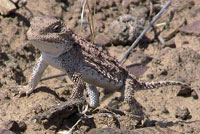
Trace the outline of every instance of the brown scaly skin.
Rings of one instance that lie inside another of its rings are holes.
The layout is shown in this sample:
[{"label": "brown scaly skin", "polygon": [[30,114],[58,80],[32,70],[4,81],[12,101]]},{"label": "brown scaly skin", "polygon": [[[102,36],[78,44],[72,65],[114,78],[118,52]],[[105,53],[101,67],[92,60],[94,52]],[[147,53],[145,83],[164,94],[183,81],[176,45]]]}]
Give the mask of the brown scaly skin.
[{"label": "brown scaly skin", "polygon": [[120,90],[124,90],[124,99],[129,105],[134,115],[139,115],[142,119],[144,115],[143,111],[143,107],[137,102],[133,96],[135,91],[143,89],[150,89],[170,85],[179,85],[188,86],[184,83],[171,81],[155,82],[147,83],[143,82],[139,82],[133,75],[129,74],[127,70],[122,67],[116,59],[101,51],[91,43],[79,37],[66,27],[63,22],[55,18],[46,16],[41,17],[35,17],[31,22],[31,26],[27,33],[28,40],[30,40],[34,46],[38,48],[42,52],[41,56],[34,69],[30,80],[28,85],[28,89],[26,92],[27,95],[31,94],[37,85],[40,79],[42,74],[48,65],[52,65],[52,66],[65,72],[74,83],[75,87],[73,91],[72,98],[78,98],[82,97],[84,89],[87,89],[89,95],[91,107],[97,107],[99,104],[99,95],[96,86],[116,91]]}]

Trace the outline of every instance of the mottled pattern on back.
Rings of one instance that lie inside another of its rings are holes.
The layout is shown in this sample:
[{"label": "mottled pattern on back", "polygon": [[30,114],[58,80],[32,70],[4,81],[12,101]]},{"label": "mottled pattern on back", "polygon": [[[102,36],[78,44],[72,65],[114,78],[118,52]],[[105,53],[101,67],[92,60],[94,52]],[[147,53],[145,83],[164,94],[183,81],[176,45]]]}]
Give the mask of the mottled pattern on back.
[{"label": "mottled pattern on back", "polygon": [[74,45],[75,49],[77,46],[79,50],[84,58],[84,61],[93,68],[100,73],[111,80],[115,81],[116,83],[124,81],[125,78],[128,74],[127,70],[126,70],[120,66],[118,61],[114,58],[109,55],[102,50],[98,49],[95,45],[81,38],[74,34],[73,36],[75,40],[76,43]]}]

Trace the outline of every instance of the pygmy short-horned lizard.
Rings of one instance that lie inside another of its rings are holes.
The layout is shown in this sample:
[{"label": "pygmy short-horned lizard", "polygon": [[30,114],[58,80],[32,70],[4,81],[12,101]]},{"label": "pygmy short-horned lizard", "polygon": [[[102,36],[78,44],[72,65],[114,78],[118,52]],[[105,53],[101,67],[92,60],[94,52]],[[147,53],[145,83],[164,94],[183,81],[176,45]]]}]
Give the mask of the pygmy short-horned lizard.
[{"label": "pygmy short-horned lizard", "polygon": [[28,40],[30,40],[33,45],[41,51],[41,56],[35,66],[31,77],[28,86],[29,89],[26,92],[27,95],[31,94],[37,85],[45,69],[50,65],[65,72],[75,85],[75,87],[73,90],[72,98],[79,98],[83,96],[84,89],[87,89],[89,96],[90,101],[89,103],[91,107],[97,107],[99,104],[99,94],[96,88],[96,86],[117,91],[122,90],[124,94],[124,99],[129,105],[132,111],[135,115],[143,116],[143,108],[136,100],[133,95],[135,91],[142,89],[148,89],[157,88],[162,86],[173,85],[181,85],[186,86],[186,84],[181,82],[169,81],[153,82],[149,83],[143,82],[138,81],[133,75],[129,74],[127,70],[120,66],[116,59],[110,56],[104,52],[100,50],[91,43],[79,37],[66,27],[63,22],[55,18],[47,16],[40,17],[34,17],[31,22],[31,26],[27,33]]}]

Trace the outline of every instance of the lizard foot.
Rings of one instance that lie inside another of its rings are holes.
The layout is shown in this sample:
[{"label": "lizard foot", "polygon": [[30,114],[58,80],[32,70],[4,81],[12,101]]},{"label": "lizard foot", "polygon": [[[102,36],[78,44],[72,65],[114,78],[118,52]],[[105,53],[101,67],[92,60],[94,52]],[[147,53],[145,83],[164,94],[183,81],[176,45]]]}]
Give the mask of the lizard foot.
[{"label": "lizard foot", "polygon": [[30,94],[34,91],[32,90],[28,90],[28,86],[22,86],[24,87],[20,87],[19,90],[19,97],[21,97],[28,96],[26,97],[30,96]]}]

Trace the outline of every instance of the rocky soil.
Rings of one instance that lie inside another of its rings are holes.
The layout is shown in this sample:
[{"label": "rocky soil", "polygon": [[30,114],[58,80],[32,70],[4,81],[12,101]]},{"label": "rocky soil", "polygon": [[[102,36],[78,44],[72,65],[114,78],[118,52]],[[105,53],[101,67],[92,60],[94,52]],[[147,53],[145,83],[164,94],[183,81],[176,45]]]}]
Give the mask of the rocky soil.
[{"label": "rocky soil", "polygon": [[[200,100],[199,102],[200,75],[200,1],[196,0],[172,0],[172,4],[146,35],[135,49],[131,53],[129,57],[123,65],[126,68],[139,79],[146,81],[173,80],[185,82],[192,86],[194,90],[183,89],[178,86],[170,86],[157,89],[143,91],[139,91],[135,94],[135,98],[145,107],[146,113],[149,117],[149,121],[145,122],[143,126],[137,125],[137,121],[128,113],[127,104],[119,100],[120,93],[117,92],[113,93],[103,89],[99,89],[101,105],[96,110],[89,109],[87,114],[88,118],[83,118],[79,124],[74,129],[74,133],[107,133],[111,134],[118,133],[151,133],[151,132],[168,134],[183,133],[191,133],[195,134],[200,133]],[[81,27],[81,1],[65,0],[41,0],[19,1],[15,0],[16,10],[13,10],[5,16],[0,16],[0,134],[54,134],[71,128],[79,118],[79,114],[74,114],[68,117],[58,117],[56,121],[49,124],[36,122],[33,118],[50,109],[54,106],[67,101],[70,101],[69,97],[72,89],[71,82],[67,77],[60,77],[40,82],[36,91],[30,97],[19,97],[18,91],[26,85],[31,74],[35,62],[41,53],[29,43],[26,37],[26,32],[30,25],[30,21],[33,16],[44,14],[55,16],[63,20],[66,25],[71,28],[77,34],[89,40],[91,39],[89,26],[87,17],[88,9],[83,21],[83,27]],[[95,44],[104,49],[119,60],[141,31],[158,12],[167,1],[151,0],[147,1],[143,0],[103,0],[96,0],[95,31]],[[44,77],[60,73],[60,71],[49,66],[42,77]],[[88,1],[92,6],[92,2]]]}]

